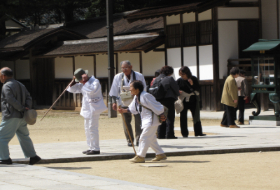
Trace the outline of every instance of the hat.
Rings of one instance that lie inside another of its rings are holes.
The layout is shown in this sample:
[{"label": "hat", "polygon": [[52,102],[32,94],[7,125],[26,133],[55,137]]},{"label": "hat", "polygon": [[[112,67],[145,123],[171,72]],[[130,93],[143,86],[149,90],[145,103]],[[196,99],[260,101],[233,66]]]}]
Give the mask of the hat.
[{"label": "hat", "polygon": [[32,109],[28,109],[30,110],[25,110],[24,115],[24,120],[25,120],[27,124],[32,125],[36,123],[37,114],[36,110]]},{"label": "hat", "polygon": [[75,78],[75,81],[78,82],[82,80],[82,75],[84,74],[88,74],[88,70],[84,70],[81,68],[79,68],[75,70],[74,74]]}]

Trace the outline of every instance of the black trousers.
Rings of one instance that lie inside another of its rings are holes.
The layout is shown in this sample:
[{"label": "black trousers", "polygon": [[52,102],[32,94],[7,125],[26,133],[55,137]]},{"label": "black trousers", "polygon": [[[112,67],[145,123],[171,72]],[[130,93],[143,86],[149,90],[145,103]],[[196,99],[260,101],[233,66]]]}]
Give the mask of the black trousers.
[{"label": "black trousers", "polygon": [[234,119],[235,121],[236,113],[236,108],[230,106],[224,105],[225,112],[224,113],[221,124],[224,125],[236,125]]},{"label": "black trousers", "polygon": [[[195,113],[196,107],[196,102],[189,102],[183,101],[184,109],[180,114],[180,121],[181,133],[183,137],[188,137],[189,133],[188,128],[188,121],[187,114],[188,110],[190,110],[193,118]],[[201,121],[194,123],[194,131],[195,135],[200,135],[202,134],[202,130]]]},{"label": "black trousers", "polygon": [[239,96],[238,99],[238,108],[237,106],[236,111],[239,110],[238,121],[244,123],[244,114],[245,106],[245,102],[244,98],[246,97],[242,96]]},{"label": "black trousers", "polygon": [[168,99],[159,100],[160,103],[168,108],[168,112],[167,119],[166,121],[161,123],[162,124],[158,126],[158,128],[157,132],[158,138],[171,138],[175,136],[174,133],[174,129],[175,113],[175,109],[174,104],[175,100],[173,99],[168,98]]}]

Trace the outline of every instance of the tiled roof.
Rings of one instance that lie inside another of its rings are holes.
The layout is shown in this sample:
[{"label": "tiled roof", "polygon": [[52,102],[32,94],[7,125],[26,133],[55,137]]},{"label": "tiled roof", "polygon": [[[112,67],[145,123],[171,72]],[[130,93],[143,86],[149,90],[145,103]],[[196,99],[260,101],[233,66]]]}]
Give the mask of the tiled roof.
[{"label": "tiled roof", "polygon": [[[43,54],[43,56],[52,56],[80,54],[104,53],[108,51],[107,41],[101,41],[103,42],[89,43],[65,44],[55,48],[48,52]],[[144,51],[154,47],[153,46],[153,45],[158,46],[162,45],[164,42],[164,38],[161,36],[154,36],[152,37],[141,38],[135,39],[129,39],[115,40],[114,43],[114,51]]]},{"label": "tiled roof", "polygon": [[26,48],[28,46],[36,42],[37,41],[61,31],[62,32],[70,33],[75,35],[76,37],[77,35],[76,40],[79,36],[80,39],[85,39],[86,37],[82,35],[64,28],[53,28],[51,29],[29,30],[23,31],[14,35],[8,37],[0,41],[0,51],[6,49],[17,49],[22,50]]},{"label": "tiled roof", "polygon": [[[114,32],[114,36],[131,34],[147,32],[151,32],[163,30],[164,27],[163,18],[155,18],[144,20],[140,20],[133,23],[129,23],[126,19],[123,18],[124,14],[114,15],[114,26],[113,30]],[[98,18],[81,21],[79,21],[71,23],[66,23],[65,27],[82,34],[88,37],[89,38],[93,38],[106,37],[107,35],[106,21],[106,17],[98,17]]]}]

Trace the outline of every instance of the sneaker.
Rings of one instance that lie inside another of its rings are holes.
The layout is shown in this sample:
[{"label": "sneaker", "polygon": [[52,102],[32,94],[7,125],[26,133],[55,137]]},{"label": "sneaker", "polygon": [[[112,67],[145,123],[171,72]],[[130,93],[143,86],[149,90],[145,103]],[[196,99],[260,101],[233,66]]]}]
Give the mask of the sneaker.
[{"label": "sneaker", "polygon": [[229,128],[241,128],[239,126],[235,125],[230,125]]},{"label": "sneaker", "polygon": [[145,158],[144,157],[136,156],[133,158],[128,160],[135,163],[145,163]]},{"label": "sneaker", "polygon": [[153,159],[152,160],[152,161],[156,161],[165,160],[167,159],[167,156],[164,154],[158,154],[160,155],[155,155],[157,156]]},{"label": "sneaker", "polygon": [[33,165],[41,160],[41,158],[40,157],[36,155],[37,156],[31,157],[30,156],[30,160],[29,165]]},{"label": "sneaker", "polygon": [[12,164],[12,160],[10,158],[6,160],[0,160],[0,164],[12,165],[10,164]]},{"label": "sneaker", "polygon": [[244,125],[244,123],[239,121],[238,124],[240,125]]}]

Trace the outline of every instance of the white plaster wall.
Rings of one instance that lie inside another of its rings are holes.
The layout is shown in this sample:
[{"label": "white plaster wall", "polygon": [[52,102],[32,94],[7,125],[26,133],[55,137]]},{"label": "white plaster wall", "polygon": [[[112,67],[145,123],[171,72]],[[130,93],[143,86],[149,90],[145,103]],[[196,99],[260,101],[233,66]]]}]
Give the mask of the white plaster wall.
[{"label": "white plaster wall", "polygon": [[16,63],[16,69],[15,67],[16,73],[16,79],[30,79],[30,75],[29,60],[17,60]]},{"label": "white plaster wall", "polygon": [[169,25],[176,24],[180,24],[180,15],[178,14],[179,15],[166,16],[166,24]]},{"label": "white plaster wall", "polygon": [[106,54],[100,54],[96,56],[96,73],[97,77],[96,75],[97,78],[100,77],[98,78],[103,77],[108,77],[108,55]]},{"label": "white plaster wall", "polygon": [[142,52],[142,64],[143,73],[141,73],[145,76],[154,76],[155,71],[162,68],[165,64],[165,56],[164,52],[155,52],[151,51],[147,53]]},{"label": "white plaster wall", "polygon": [[210,20],[212,19],[212,13],[211,9],[208,10],[198,14],[198,19],[199,21]]},{"label": "white plaster wall", "polygon": [[265,39],[277,39],[277,5],[276,0],[263,0],[261,1],[262,15],[262,38]]},{"label": "white plaster wall", "polygon": [[197,65],[196,52],[196,47],[185,47],[183,51],[184,55],[184,66],[188,66],[189,67],[191,71],[194,76],[197,76],[197,68],[196,63]]},{"label": "white plaster wall", "polygon": [[186,13],[184,14],[183,15],[183,23],[195,22],[195,13]]},{"label": "white plaster wall", "polygon": [[76,56],[75,59],[75,69],[79,68],[83,68],[84,70],[88,70],[88,75],[90,76],[94,75],[94,60],[93,56]]},{"label": "white plaster wall", "polygon": [[179,48],[171,48],[167,49],[167,64],[168,66],[172,66],[173,68],[180,67],[181,67],[181,49]]},{"label": "white plaster wall", "polygon": [[68,78],[66,79],[72,78],[73,74],[74,74],[73,71],[73,59],[71,58],[55,58],[55,78]]},{"label": "white plaster wall", "polygon": [[126,60],[130,61],[130,62],[132,65],[132,69],[135,71],[140,72],[140,58],[139,53],[119,53],[118,56],[119,64],[118,62],[119,66],[119,72],[121,72],[121,69],[120,62]]},{"label": "white plaster wall", "polygon": [[238,52],[238,22],[236,21],[219,21],[218,23],[218,27],[219,55],[219,77],[221,80],[225,76],[227,76],[227,60],[230,59],[236,59],[239,57]]},{"label": "white plaster wall", "polygon": [[212,45],[208,45],[204,46],[199,46],[199,73],[200,77],[199,80],[213,80],[213,49]]},{"label": "white plaster wall", "polygon": [[241,7],[235,8],[227,7],[225,8],[218,8],[218,19],[257,19],[259,18],[259,14],[258,7]]},{"label": "white plaster wall", "polygon": [[17,29],[24,28],[22,26],[11,20],[7,20],[6,22],[5,20],[5,25],[7,29]]}]

